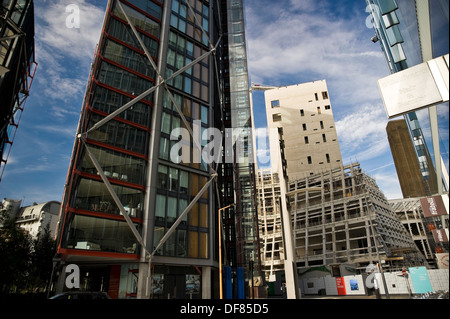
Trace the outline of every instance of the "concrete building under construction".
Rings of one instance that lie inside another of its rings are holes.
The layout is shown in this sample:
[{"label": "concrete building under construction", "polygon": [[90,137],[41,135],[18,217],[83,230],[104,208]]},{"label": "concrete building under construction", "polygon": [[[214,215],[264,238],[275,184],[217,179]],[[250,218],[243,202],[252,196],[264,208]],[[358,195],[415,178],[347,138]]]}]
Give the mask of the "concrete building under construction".
[{"label": "concrete building under construction", "polygon": [[404,267],[405,254],[414,255],[407,260],[413,260],[413,264],[423,264],[423,259],[418,253],[413,241],[393,212],[386,198],[377,185],[375,180],[363,172],[358,162],[343,167],[324,172],[289,184],[288,194],[292,225],[295,241],[296,262],[298,267],[325,265],[353,264],[358,268],[365,269],[367,265],[386,260],[386,266],[392,270]]},{"label": "concrete building under construction", "polygon": [[[260,230],[262,267],[267,281],[296,281],[295,277],[311,267],[324,266],[335,276],[340,277],[344,268],[364,272],[369,264],[383,263],[386,268],[393,270],[409,265],[424,265],[425,259],[416,247],[413,240],[396,216],[383,193],[378,187],[375,180],[363,172],[359,163],[343,166],[328,89],[324,80],[282,88],[264,87],[272,168],[258,171],[257,185],[259,205],[258,217]],[[295,291],[290,295],[294,298]]]},{"label": "concrete building under construction", "polygon": [[[391,270],[398,270],[406,265],[424,265],[425,259],[416,247],[412,238],[407,232],[392,210],[387,200],[373,178],[365,174],[357,162],[344,167],[323,172],[297,181],[289,182],[286,197],[288,202],[297,270],[304,268],[319,266],[329,266],[334,274],[340,276],[340,265],[350,265],[364,273],[367,265],[385,261],[384,266]],[[280,202],[281,196],[278,175],[268,170],[260,170],[258,176],[258,197],[260,205],[259,220],[262,244],[261,251],[263,266],[267,280],[274,281],[278,272],[283,271],[284,254]]]},{"label": "concrete building under construction", "polygon": [[257,178],[258,217],[258,221],[260,232],[261,248],[260,252],[263,270],[268,281],[273,281],[276,273],[284,270],[284,253],[282,235],[282,225],[279,207],[279,200],[281,196],[280,179],[277,173],[273,173],[272,169],[262,169],[258,171]]},{"label": "concrete building under construction", "polygon": [[[409,198],[390,200],[389,202],[393,210],[403,225],[414,241],[417,247],[426,259],[430,268],[448,268],[448,261],[446,265],[440,265],[440,259],[446,255],[448,260],[449,243],[448,240],[448,226],[449,222],[448,211],[448,194],[438,196]],[[436,210],[435,214],[431,214],[427,213],[430,200],[432,205]]]}]

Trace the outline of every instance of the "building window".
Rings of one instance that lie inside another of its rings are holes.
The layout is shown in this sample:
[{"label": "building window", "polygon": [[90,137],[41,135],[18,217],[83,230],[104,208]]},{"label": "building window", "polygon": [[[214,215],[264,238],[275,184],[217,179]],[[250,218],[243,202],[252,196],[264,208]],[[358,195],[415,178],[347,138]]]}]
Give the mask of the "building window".
[{"label": "building window", "polygon": [[308,130],[307,129],[307,125],[306,124],[302,124],[303,130],[304,131]]},{"label": "building window", "polygon": [[[117,253],[134,254],[138,253],[138,246],[135,238],[128,225],[124,221],[114,220],[78,215],[74,215],[71,220],[67,244],[66,243],[66,248],[85,250],[101,251]],[[135,224],[139,232],[140,226]]]},{"label": "building window", "polygon": [[[158,23],[139,12],[124,4],[122,4],[124,8],[128,15],[131,15],[132,20],[138,28],[158,38],[160,34],[160,27]],[[113,10],[113,14],[121,19],[126,20],[122,12],[117,5]],[[160,15],[160,13],[154,10],[150,12],[156,16]]]},{"label": "building window", "polygon": [[162,8],[158,5],[157,4],[150,1],[149,1],[130,0],[129,2],[144,11],[149,13],[153,16],[159,19],[161,19],[162,12]]},{"label": "building window", "polygon": [[319,101],[318,93],[315,93],[315,100],[318,101]]},{"label": "building window", "polygon": [[273,122],[278,122],[282,121],[282,118],[280,113],[276,113],[278,114],[273,114]]},{"label": "building window", "polygon": [[[92,99],[91,104],[92,107],[105,113],[111,114],[122,106],[131,101],[131,98],[100,86],[96,86]],[[148,104],[140,103],[135,103],[134,106],[117,116],[121,118],[144,126],[150,126],[151,111],[150,113]]]},{"label": "building window", "polygon": [[324,129],[324,122],[322,121],[320,121],[320,125],[321,129]]},{"label": "building window", "polygon": [[308,164],[312,164],[312,157],[310,156],[307,157],[308,163]]},{"label": "building window", "polygon": [[327,163],[331,163],[330,155],[328,154],[326,154]]},{"label": "building window", "polygon": [[325,108],[325,110],[330,110],[331,108],[331,106],[330,105],[326,105]]},{"label": "building window", "polygon": [[325,90],[323,93],[322,91],[322,96],[324,100],[327,100],[328,98],[328,94]]},{"label": "building window", "polygon": [[207,107],[206,106],[202,106],[201,109],[201,119],[202,123],[208,125],[209,119],[209,112]]},{"label": "building window", "polygon": [[272,109],[273,108],[280,107],[280,102],[279,100],[275,100],[271,102]]},{"label": "building window", "polygon": [[153,83],[149,80],[136,75],[137,74],[132,73],[114,65],[103,61],[101,65],[98,77],[98,81],[115,88],[124,92],[131,93],[135,95],[139,95],[151,87]]},{"label": "building window", "polygon": [[[89,147],[91,151],[97,159],[103,170],[106,175],[114,179],[140,185],[145,185],[146,160],[129,155],[91,145]],[[82,171],[91,174],[98,174],[97,170],[88,155],[85,152],[78,168]]]},{"label": "building window", "polygon": [[159,165],[158,170],[158,174],[157,181],[158,179],[157,186],[158,184],[158,189],[165,190],[167,190],[167,186],[168,184],[167,180],[168,174],[168,167],[163,165]]},{"label": "building window", "polygon": [[309,137],[305,136],[304,138],[305,142],[305,144],[309,144]]},{"label": "building window", "polygon": [[[72,197],[72,200],[70,204],[73,208],[86,211],[99,212],[105,214],[120,215],[121,212],[115,203],[113,197],[103,182],[82,178],[81,177],[76,189],[76,195]],[[144,202],[145,193],[141,190],[123,186],[111,184],[111,186],[118,198],[132,217],[140,217]],[[110,173],[105,171],[105,175],[110,176]]]},{"label": "building window", "polygon": [[317,107],[317,111],[320,116],[321,113],[321,107]]},{"label": "building window", "polygon": [[[106,44],[104,50],[104,57],[117,63],[118,63],[127,68],[135,71],[148,77],[154,78],[155,74],[150,64],[148,64],[141,54],[134,51],[128,48],[113,41],[107,39]],[[157,51],[156,50],[151,53],[156,56]]]},{"label": "building window", "polygon": [[300,114],[302,117],[305,116],[304,110],[302,108],[300,111]]},{"label": "building window", "polygon": [[322,134],[323,142],[326,143],[327,141],[326,134]]}]

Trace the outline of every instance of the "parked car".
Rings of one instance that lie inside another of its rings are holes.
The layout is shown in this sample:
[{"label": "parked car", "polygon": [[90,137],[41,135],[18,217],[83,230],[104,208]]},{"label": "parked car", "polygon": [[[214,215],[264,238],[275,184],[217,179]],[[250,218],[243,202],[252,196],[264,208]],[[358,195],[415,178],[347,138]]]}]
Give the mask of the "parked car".
[{"label": "parked car", "polygon": [[106,292],[96,292],[76,291],[68,291],[70,292],[65,292],[54,296],[49,298],[49,299],[70,300],[80,300],[107,299],[111,299]]}]

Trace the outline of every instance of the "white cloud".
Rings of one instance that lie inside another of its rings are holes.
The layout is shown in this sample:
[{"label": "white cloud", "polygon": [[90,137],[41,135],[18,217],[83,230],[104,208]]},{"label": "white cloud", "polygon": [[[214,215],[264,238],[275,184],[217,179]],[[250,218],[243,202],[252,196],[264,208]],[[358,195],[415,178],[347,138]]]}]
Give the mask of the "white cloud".
[{"label": "white cloud", "polygon": [[295,7],[284,5],[280,2],[278,7],[271,4],[270,8],[273,12],[269,19],[266,10],[260,15],[260,8],[264,6],[263,2],[249,0],[246,13],[248,30],[247,35],[249,50],[249,70],[253,81],[271,85],[298,84],[296,83],[284,83],[287,76],[293,80],[306,82],[323,79],[327,80],[335,102],[344,105],[352,105],[366,101],[380,100],[376,81],[388,73],[379,45],[374,45],[370,40],[371,31],[365,27],[365,12],[353,16],[349,14],[347,18],[331,18],[321,1],[290,1],[297,4]]},{"label": "white cloud", "polygon": [[31,173],[51,171],[55,166],[55,162],[50,162],[47,156],[43,155],[33,161],[27,164],[22,163],[16,163],[19,165],[10,165],[7,170],[5,175],[9,176],[12,175],[29,174]]},{"label": "white cloud", "polygon": [[[36,79],[39,93],[38,98],[45,96],[46,100],[55,101],[59,100],[67,103],[83,96],[93,56],[101,31],[104,14],[104,8],[100,8],[83,0],[65,0],[59,1],[49,0],[35,4],[37,17],[36,32],[36,59],[39,65]],[[70,13],[66,12],[66,7],[71,4],[75,4],[80,10],[80,28],[67,28],[66,20]],[[72,112],[76,112],[80,105],[73,106]],[[63,116],[65,112],[57,112],[57,116]]]},{"label": "white cloud", "polygon": [[256,128],[255,130],[256,148],[256,152],[259,166],[261,167],[265,167],[270,166],[270,147],[268,141],[268,129],[266,128]]},{"label": "white cloud", "polygon": [[300,0],[302,1],[296,0],[289,0],[290,4],[289,5],[290,10],[297,11],[307,12],[311,12],[316,10],[323,5],[319,2],[321,1],[313,0]]},{"label": "white cloud", "polygon": [[[94,50],[100,35],[104,13],[104,8],[100,8],[83,0],[51,0],[37,6],[36,13],[44,23],[37,25],[36,32],[37,39],[54,52],[55,51],[62,55],[82,61],[89,61],[93,56]],[[79,8],[80,22],[80,28],[71,28],[67,27],[66,21],[72,12],[66,12],[66,7],[70,5],[75,5]]]},{"label": "white cloud", "polygon": [[[388,74],[386,63],[378,44],[373,44],[370,39],[374,32],[366,27],[366,15],[364,4],[336,4],[336,8],[329,8],[330,1],[301,1],[291,0],[288,6],[281,2],[271,2],[269,7],[266,1],[248,0],[246,9],[249,70],[252,82],[270,85],[288,85],[326,79],[333,108],[344,163],[358,161],[363,162],[390,154],[386,131],[387,118],[376,81]],[[336,14],[333,9],[341,11]]]},{"label": "white cloud", "polygon": [[354,111],[336,122],[336,127],[339,138],[341,149],[344,159],[347,155],[360,161],[375,158],[389,151],[389,144],[387,139],[386,126],[388,121],[385,113],[381,106],[366,105],[358,109],[353,109]]},{"label": "white cloud", "polygon": [[376,181],[376,182],[379,187],[384,193],[388,200],[395,199],[399,199],[403,198],[403,196],[397,176],[395,172],[389,172],[383,171],[382,173],[378,173],[372,176]]},{"label": "white cloud", "polygon": [[59,126],[53,125],[55,126],[36,126],[35,128],[39,130],[39,131],[46,132],[54,134],[56,133],[60,136],[62,135],[67,137],[71,137],[75,138],[76,130],[76,126]]},{"label": "white cloud", "polygon": [[[41,76],[36,80],[40,87],[39,94],[45,93],[43,94],[47,100],[54,101],[59,100],[68,103],[71,101],[73,101],[76,96],[80,97],[84,94],[88,73],[85,74],[86,80],[84,81],[79,78],[71,77],[71,74],[66,74],[70,71],[66,70],[59,72],[51,68],[47,69],[43,70],[44,76]],[[53,62],[53,66],[57,66],[57,62]],[[80,109],[80,105],[76,105],[76,109]]]}]

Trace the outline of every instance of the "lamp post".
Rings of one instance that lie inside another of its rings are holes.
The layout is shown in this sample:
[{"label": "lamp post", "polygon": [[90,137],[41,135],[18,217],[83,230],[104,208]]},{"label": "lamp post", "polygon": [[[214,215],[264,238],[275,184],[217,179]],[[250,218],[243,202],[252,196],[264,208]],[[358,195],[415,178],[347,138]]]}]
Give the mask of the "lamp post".
[{"label": "lamp post", "polygon": [[223,297],[223,283],[222,264],[222,224],[221,213],[222,211],[231,207],[235,205],[236,204],[232,204],[232,205],[227,206],[218,210],[218,215],[219,235],[219,272],[220,298],[222,301]]}]

